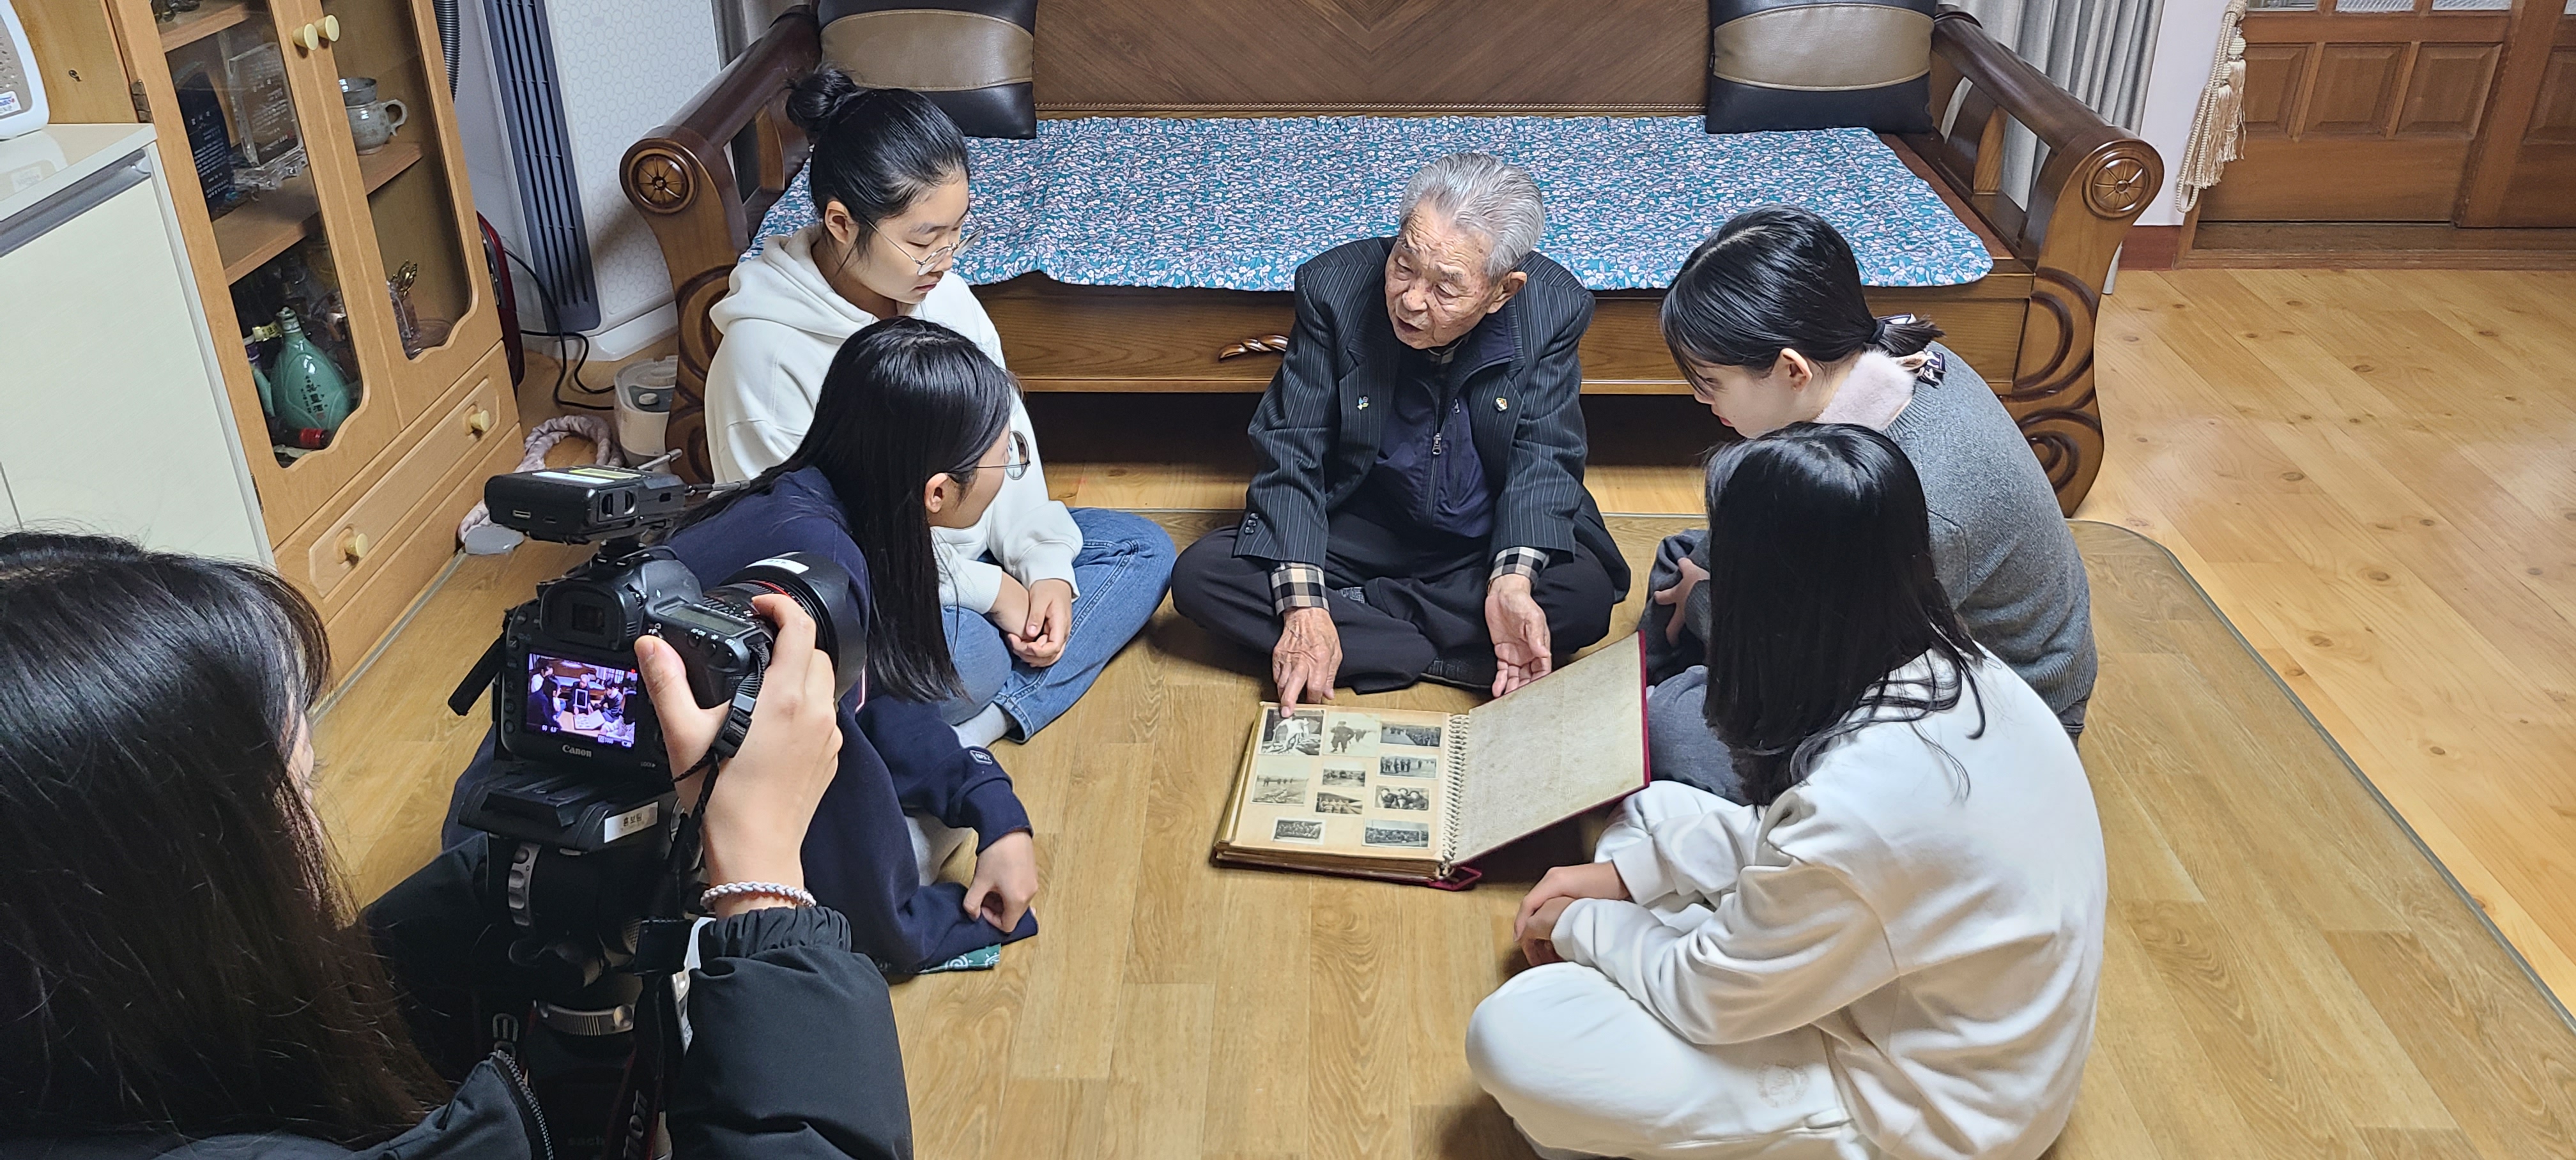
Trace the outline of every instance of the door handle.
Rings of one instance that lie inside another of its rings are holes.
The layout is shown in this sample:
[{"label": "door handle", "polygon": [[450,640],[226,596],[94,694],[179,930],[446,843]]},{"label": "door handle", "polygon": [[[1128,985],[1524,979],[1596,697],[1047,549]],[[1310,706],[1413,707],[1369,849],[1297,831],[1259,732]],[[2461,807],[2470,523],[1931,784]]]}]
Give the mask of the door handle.
[{"label": "door handle", "polygon": [[318,51],[321,41],[315,24],[306,23],[289,38],[307,54]]},{"label": "door handle", "polygon": [[322,39],[328,42],[335,43],[341,38],[342,34],[340,24],[335,15],[325,15],[320,24]]}]

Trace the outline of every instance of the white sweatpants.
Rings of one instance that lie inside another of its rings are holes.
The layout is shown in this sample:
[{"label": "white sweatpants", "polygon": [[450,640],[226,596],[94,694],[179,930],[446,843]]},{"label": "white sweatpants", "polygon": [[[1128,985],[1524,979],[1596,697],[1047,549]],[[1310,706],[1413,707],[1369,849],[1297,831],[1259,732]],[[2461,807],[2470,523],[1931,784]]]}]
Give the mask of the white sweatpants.
[{"label": "white sweatpants", "polygon": [[[1526,970],[1481,1002],[1470,1023],[1466,1053],[1473,1072],[1545,1160],[1616,1156],[1644,1160],[1714,1160],[1722,1158],[1869,1160],[1879,1155],[1854,1128],[1831,1074],[1824,1036],[1812,1027],[1742,1044],[1703,1046],[1683,1039],[1605,976],[1588,966],[1562,962]],[[1661,782],[1629,799],[1597,845],[1596,861],[1645,838],[1649,828],[1717,802],[1716,797]],[[1668,903],[1656,916],[1678,929],[1691,929],[1710,914],[1705,906]]]}]

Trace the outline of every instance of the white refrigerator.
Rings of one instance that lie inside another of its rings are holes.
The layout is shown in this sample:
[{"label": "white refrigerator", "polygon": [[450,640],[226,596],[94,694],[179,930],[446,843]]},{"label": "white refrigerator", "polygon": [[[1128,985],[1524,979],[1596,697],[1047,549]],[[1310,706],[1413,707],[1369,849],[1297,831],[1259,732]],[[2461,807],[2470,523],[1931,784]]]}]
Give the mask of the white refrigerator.
[{"label": "white refrigerator", "polygon": [[[112,533],[153,547],[269,564],[270,546],[167,185],[158,172],[151,125],[57,125],[0,143],[0,531],[21,528]],[[265,432],[256,432],[254,445],[267,454]]]}]

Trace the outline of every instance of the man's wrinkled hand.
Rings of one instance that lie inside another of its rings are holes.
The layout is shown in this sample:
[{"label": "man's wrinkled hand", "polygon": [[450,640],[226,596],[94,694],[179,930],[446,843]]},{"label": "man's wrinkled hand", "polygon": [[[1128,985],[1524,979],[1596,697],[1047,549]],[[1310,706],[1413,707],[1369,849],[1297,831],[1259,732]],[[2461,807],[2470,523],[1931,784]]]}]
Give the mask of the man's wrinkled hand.
[{"label": "man's wrinkled hand", "polygon": [[1492,696],[1500,697],[1547,674],[1552,668],[1551,636],[1546,616],[1532,596],[1530,579],[1517,574],[1507,574],[1492,580],[1485,603],[1485,618],[1494,645],[1497,667]]},{"label": "man's wrinkled hand", "polygon": [[1291,609],[1285,616],[1282,632],[1273,654],[1273,674],[1282,714],[1294,710],[1302,694],[1314,701],[1330,702],[1342,657],[1338,633],[1327,607]]}]

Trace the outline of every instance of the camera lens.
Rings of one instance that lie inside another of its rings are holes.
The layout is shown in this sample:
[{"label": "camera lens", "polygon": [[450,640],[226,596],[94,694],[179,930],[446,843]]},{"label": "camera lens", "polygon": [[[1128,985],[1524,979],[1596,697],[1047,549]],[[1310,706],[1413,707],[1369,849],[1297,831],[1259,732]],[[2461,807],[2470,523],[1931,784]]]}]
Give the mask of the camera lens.
[{"label": "camera lens", "polygon": [[702,595],[705,600],[736,609],[745,616],[752,616],[751,600],[758,595],[779,594],[792,598],[816,623],[816,645],[834,660],[836,696],[845,696],[859,681],[865,670],[865,616],[851,575],[837,563],[813,553],[794,552],[752,563]]}]

